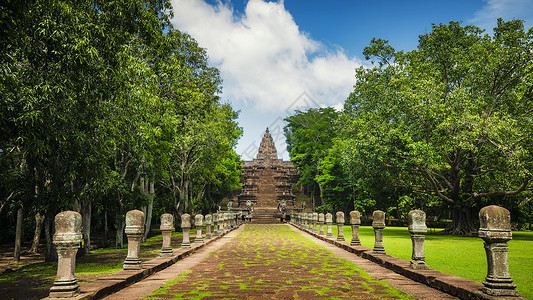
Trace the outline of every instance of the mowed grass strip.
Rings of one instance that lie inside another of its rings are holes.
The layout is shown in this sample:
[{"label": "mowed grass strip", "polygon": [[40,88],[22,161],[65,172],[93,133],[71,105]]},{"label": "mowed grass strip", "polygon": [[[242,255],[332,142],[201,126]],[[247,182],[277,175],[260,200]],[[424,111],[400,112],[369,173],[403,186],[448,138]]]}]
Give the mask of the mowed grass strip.
[{"label": "mowed grass strip", "polygon": [[269,298],[293,298],[310,299],[319,297],[337,299],[412,299],[384,282],[372,280],[366,273],[350,262],[336,257],[329,251],[317,245],[285,225],[246,224],[243,229],[237,236],[220,248],[211,253],[189,272],[168,283],[162,288],[153,292],[147,299],[173,298],[178,299],[198,299],[215,297],[230,298],[264,297]]},{"label": "mowed grass strip", "polygon": [[[475,237],[461,237],[428,233],[424,245],[426,262],[431,269],[469,279],[480,283],[484,281],[487,274],[487,261],[482,239]],[[510,273],[520,295],[533,300],[533,276],[531,276],[531,268],[533,268],[533,232],[525,231],[513,231],[513,239],[508,242],[509,248],[509,263]],[[412,245],[410,235],[406,227],[385,227],[384,232],[384,245],[387,254],[409,261],[411,259]],[[359,230],[360,241],[364,247],[373,248],[374,244],[374,232],[372,226],[361,226]],[[344,226],[343,231],[346,241],[352,241],[352,231],[351,226]],[[331,227],[335,238],[338,232],[336,224]]]}]

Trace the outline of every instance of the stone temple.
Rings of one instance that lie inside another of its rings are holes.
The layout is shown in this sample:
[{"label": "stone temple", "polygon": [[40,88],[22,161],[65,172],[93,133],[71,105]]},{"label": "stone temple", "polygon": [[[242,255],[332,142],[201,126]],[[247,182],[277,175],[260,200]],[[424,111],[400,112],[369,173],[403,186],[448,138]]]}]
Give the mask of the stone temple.
[{"label": "stone temple", "polygon": [[236,198],[238,205],[237,210],[245,210],[251,213],[251,223],[278,223],[282,221],[285,216],[296,210],[295,196],[292,192],[292,183],[297,182],[298,174],[291,161],[284,161],[278,158],[274,142],[268,128],[267,128],[259,147],[257,157],[251,161],[244,161],[243,166],[243,173],[241,176],[242,189]]}]

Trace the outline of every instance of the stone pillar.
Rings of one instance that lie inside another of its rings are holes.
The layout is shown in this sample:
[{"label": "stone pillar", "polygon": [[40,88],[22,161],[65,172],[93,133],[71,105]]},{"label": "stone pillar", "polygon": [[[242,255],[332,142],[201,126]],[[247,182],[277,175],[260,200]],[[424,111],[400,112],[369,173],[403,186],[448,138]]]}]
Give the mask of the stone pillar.
[{"label": "stone pillar", "polygon": [[308,226],[308,230],[312,231],[313,223],[313,213],[307,213]]},{"label": "stone pillar", "polygon": [[145,225],[145,217],[143,212],[139,210],[131,210],[126,213],[126,222],[125,232],[127,236],[128,242],[128,252],[123,268],[125,270],[137,270],[142,269],[142,263],[139,257],[140,251],[140,246]]},{"label": "stone pillar", "polygon": [[211,233],[212,220],[212,216],[211,214],[207,214],[205,217],[206,233],[205,239],[210,239],[212,238]]},{"label": "stone pillar", "polygon": [[218,231],[219,235],[222,235],[224,232],[224,214],[222,213],[218,213]]},{"label": "stone pillar", "polygon": [[350,224],[352,228],[352,239],[350,243],[350,245],[354,246],[357,245],[361,245],[358,232],[359,232],[359,227],[361,223],[360,214],[358,211],[351,211],[350,214]]},{"label": "stone pillar", "polygon": [[323,213],[319,213],[318,216],[319,231],[318,234],[320,235],[324,235],[324,226],[325,217]]},{"label": "stone pillar", "polygon": [[171,244],[171,235],[173,228],[173,215],[171,214],[162,214],[161,217],[161,223],[160,228],[162,235],[163,239],[161,251],[160,256],[164,257],[167,256],[172,256],[173,252]]},{"label": "stone pillar", "polygon": [[385,214],[383,211],[377,210],[373,212],[373,220],[372,227],[374,228],[375,238],[375,242],[373,252],[375,253],[386,254],[383,243],[383,233],[385,226]]},{"label": "stone pillar", "polygon": [[225,231],[229,229],[229,213],[224,213],[224,229]]},{"label": "stone pillar", "polygon": [[213,216],[213,225],[214,223],[213,230],[213,236],[218,236],[219,232],[218,231],[218,225],[219,219],[218,221],[219,215],[218,213],[214,213]]},{"label": "stone pillar", "polygon": [[327,229],[326,233],[326,237],[333,237],[332,230],[333,217],[331,213],[327,213],[325,217],[326,221]]},{"label": "stone pillar", "polygon": [[345,224],[344,212],[340,211],[339,210],[336,214],[336,221],[338,229],[338,232],[337,241],[345,241],[343,230],[344,222]]},{"label": "stone pillar", "polygon": [[82,218],[79,213],[72,211],[65,211],[55,215],[55,233],[53,237],[53,243],[57,246],[58,259],[57,274],[53,286],[51,287],[49,297],[52,298],[67,298],[74,297],[80,292],[75,273],[76,255],[78,247],[82,240],[81,227]]},{"label": "stone pillar", "polygon": [[190,234],[191,222],[191,216],[188,214],[184,214],[181,216],[182,224],[181,222],[181,226],[183,233],[183,238],[181,247],[186,248],[190,248],[191,246],[189,234]]},{"label": "stone pillar", "polygon": [[203,243],[204,241],[202,236],[203,220],[203,215],[199,214],[198,213],[195,217],[196,235],[195,243]]},{"label": "stone pillar", "polygon": [[485,241],[484,246],[486,254],[488,269],[487,276],[483,284],[482,291],[487,294],[495,296],[518,296],[518,292],[515,290],[516,286],[511,278],[508,263],[508,247],[507,243],[512,237],[510,222],[510,214],[508,210],[502,207],[491,205],[481,209],[479,213],[480,227],[478,236]]},{"label": "stone pillar", "polygon": [[316,212],[312,214],[313,222],[313,227],[312,232],[317,233],[318,233],[317,228],[318,216],[318,212],[317,214]]},{"label": "stone pillar", "polygon": [[425,234],[427,233],[426,218],[426,214],[421,210],[414,210],[408,213],[408,230],[411,235],[412,243],[412,258],[410,262],[410,267],[416,269],[429,269],[425,261],[424,246]]}]

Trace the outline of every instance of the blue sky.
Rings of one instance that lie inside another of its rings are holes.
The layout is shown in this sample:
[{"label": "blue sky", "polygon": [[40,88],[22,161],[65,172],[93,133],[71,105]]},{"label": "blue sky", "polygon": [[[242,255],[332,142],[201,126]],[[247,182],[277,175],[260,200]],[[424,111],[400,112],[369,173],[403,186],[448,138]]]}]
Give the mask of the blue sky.
[{"label": "blue sky", "polygon": [[533,0],[455,0],[425,1],[315,0],[288,0],[282,1],[246,0],[172,0],[175,14],[173,21],[176,28],[189,33],[207,50],[211,64],[219,68],[224,81],[222,99],[240,111],[239,123],[245,130],[236,150],[246,161],[254,157],[265,128],[269,126],[280,156],[287,160],[282,129],[284,125],[283,118],[293,113],[294,109],[302,110],[310,107],[333,106],[340,109],[352,89],[354,82],[354,69],[366,65],[362,52],[373,37],[387,39],[396,50],[408,51],[417,48],[419,34],[430,32],[432,24],[447,23],[453,20],[481,27],[491,33],[497,18],[526,20],[526,28],[533,27]]}]

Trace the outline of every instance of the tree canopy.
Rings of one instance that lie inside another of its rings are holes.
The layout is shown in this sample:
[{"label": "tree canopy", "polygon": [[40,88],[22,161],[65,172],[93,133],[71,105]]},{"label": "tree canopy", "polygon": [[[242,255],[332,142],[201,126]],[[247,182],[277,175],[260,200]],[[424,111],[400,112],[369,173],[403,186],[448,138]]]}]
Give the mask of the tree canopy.
[{"label": "tree canopy", "polygon": [[1,213],[12,216],[17,207],[24,207],[51,217],[60,210],[96,206],[98,212],[115,213],[118,231],[122,230],[124,210],[152,206],[155,192],[157,209],[175,213],[209,211],[231,190],[239,186],[240,160],[233,149],[242,132],[236,121],[238,113],[220,99],[222,81],[217,69],[209,66],[206,51],[190,36],[174,28],[170,22],[172,14],[170,0],[74,1],[26,1],[8,0],[0,3],[0,167],[0,197]]}]

